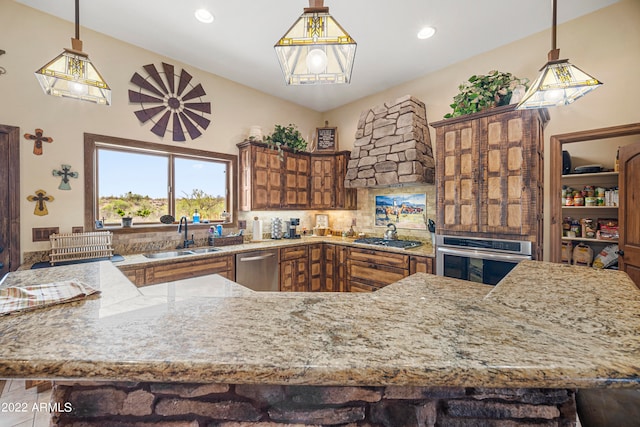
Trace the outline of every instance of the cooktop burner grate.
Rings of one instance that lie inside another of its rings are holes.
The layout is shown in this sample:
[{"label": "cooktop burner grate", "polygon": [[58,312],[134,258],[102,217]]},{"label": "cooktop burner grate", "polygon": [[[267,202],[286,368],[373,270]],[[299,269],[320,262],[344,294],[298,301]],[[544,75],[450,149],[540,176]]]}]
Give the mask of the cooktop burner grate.
[{"label": "cooktop burner grate", "polygon": [[418,241],[406,240],[386,240],[382,238],[361,238],[354,241],[356,243],[366,244],[378,246],[384,246],[404,249],[413,248],[417,247],[422,245],[422,242]]}]

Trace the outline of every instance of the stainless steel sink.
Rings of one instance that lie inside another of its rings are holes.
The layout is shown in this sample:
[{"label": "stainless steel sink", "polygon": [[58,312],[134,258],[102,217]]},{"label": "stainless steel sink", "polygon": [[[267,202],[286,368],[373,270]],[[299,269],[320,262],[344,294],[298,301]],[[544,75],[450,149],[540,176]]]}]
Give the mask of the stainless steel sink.
[{"label": "stainless steel sink", "polygon": [[193,253],[192,251],[188,250],[185,250],[181,251],[169,251],[165,252],[153,253],[144,254],[145,257],[150,258],[167,258],[183,256],[188,255],[192,255]]},{"label": "stainless steel sink", "polygon": [[210,248],[188,249],[176,251],[171,251],[152,253],[143,254],[143,256],[153,259],[178,257],[187,255],[204,254],[217,251],[221,249],[212,247]]},{"label": "stainless steel sink", "polygon": [[202,248],[190,250],[192,252],[195,254],[201,254],[219,251],[221,249],[213,247],[208,247],[210,248]]}]

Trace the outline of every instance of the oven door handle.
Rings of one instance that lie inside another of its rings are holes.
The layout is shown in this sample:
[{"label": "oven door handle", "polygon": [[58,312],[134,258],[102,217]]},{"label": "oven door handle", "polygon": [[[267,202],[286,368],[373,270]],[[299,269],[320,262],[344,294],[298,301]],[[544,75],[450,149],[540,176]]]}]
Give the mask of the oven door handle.
[{"label": "oven door handle", "polygon": [[530,260],[533,258],[527,255],[511,254],[498,254],[482,251],[458,249],[453,249],[442,247],[437,247],[437,252],[439,253],[460,256],[480,259],[484,259],[500,261],[509,261],[518,262],[524,260]]}]

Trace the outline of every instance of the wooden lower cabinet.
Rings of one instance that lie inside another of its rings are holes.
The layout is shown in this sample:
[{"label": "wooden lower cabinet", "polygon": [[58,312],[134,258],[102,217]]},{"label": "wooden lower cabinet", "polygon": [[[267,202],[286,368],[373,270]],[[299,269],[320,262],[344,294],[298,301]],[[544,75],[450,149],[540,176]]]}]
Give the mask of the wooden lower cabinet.
[{"label": "wooden lower cabinet", "polygon": [[434,259],[431,257],[421,256],[417,256],[411,255],[409,258],[409,274],[422,273],[435,274],[433,263]]},{"label": "wooden lower cabinet", "polygon": [[[402,254],[371,249],[354,248],[342,245],[326,243],[316,243],[308,245],[303,244],[280,249],[280,291],[297,292],[372,292],[412,274],[420,272],[434,274],[432,257]],[[154,264],[143,267],[132,265],[119,267],[123,274],[138,287],[212,274],[218,274],[230,280],[235,280],[235,255],[226,255],[188,260],[173,260],[169,263]]]},{"label": "wooden lower cabinet", "polygon": [[347,253],[347,290],[353,292],[361,292],[374,291],[399,280],[409,275],[409,256],[395,253],[365,249],[355,248],[348,248]]},{"label": "wooden lower cabinet", "polygon": [[298,246],[290,247],[280,249],[280,291],[289,292],[307,292],[309,289],[309,261],[308,248],[305,244]]},{"label": "wooden lower cabinet", "polygon": [[347,275],[347,261],[348,247],[340,245],[336,245],[335,262],[335,276],[334,291],[339,292],[348,292]]},{"label": "wooden lower cabinet", "polygon": [[233,255],[228,255],[197,259],[185,260],[174,260],[170,263],[141,267],[122,266],[120,269],[126,277],[130,280],[137,286],[146,286],[161,283],[213,274],[218,274],[230,280],[235,280],[235,261]]},{"label": "wooden lower cabinet", "polygon": [[323,259],[323,246],[322,242],[317,244],[313,244],[308,246],[309,254],[309,271],[310,275],[309,280],[309,291],[314,292],[325,291],[326,280],[323,280],[324,276],[323,271],[324,260]]},{"label": "wooden lower cabinet", "polygon": [[134,284],[139,287],[145,285],[145,268],[136,266],[135,264],[131,266],[124,266],[118,267],[121,272]]}]

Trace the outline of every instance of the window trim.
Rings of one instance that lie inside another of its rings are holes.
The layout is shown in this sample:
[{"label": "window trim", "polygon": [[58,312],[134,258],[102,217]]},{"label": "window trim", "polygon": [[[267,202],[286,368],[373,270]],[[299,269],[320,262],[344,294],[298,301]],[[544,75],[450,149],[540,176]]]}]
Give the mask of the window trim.
[{"label": "window trim", "polygon": [[[227,184],[227,206],[231,206],[232,221],[226,224],[234,227],[237,226],[238,204],[238,183],[237,174],[238,156],[236,155],[154,143],[96,134],[84,133],[84,181],[85,185],[84,216],[84,227],[85,231],[107,230],[118,233],[135,233],[174,230],[175,224],[140,224],[129,227],[111,226],[97,229],[95,225],[98,210],[97,193],[97,146],[101,144],[107,144],[120,147],[125,151],[130,148],[133,153],[138,149],[155,151],[172,156],[199,157],[228,163]],[[189,224],[190,228],[208,228],[211,224]]]}]

